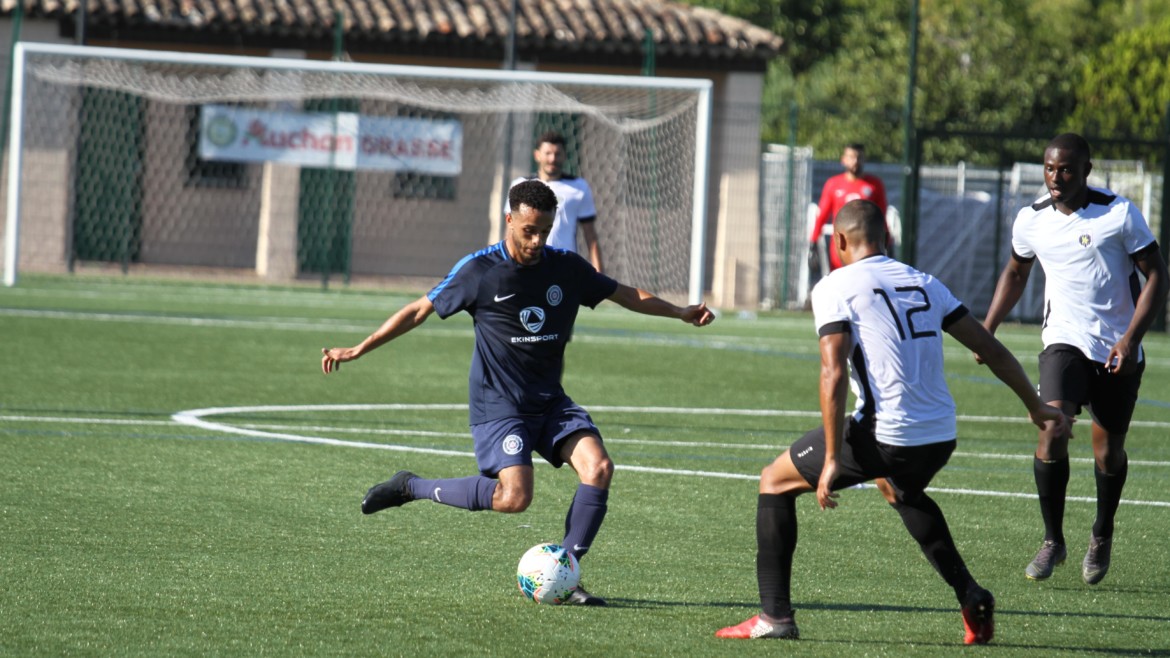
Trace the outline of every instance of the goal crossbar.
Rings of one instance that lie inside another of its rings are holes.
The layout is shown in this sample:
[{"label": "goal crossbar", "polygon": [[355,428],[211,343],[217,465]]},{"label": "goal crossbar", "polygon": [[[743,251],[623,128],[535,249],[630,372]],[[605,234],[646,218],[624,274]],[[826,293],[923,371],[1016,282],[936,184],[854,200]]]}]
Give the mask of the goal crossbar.
[{"label": "goal crossbar", "polygon": [[[314,73],[335,76],[350,74],[390,78],[401,77],[435,80],[463,80],[473,71],[475,80],[497,83],[597,86],[616,88],[686,91],[696,95],[691,211],[688,297],[691,304],[701,301],[703,292],[708,166],[712,95],[712,81],[705,79],[671,78],[499,70],[472,70],[443,67],[429,67],[224,55],[214,55],[22,42],[14,47],[12,91],[8,147],[9,168],[6,211],[4,282],[7,287],[17,283],[22,207],[22,152],[24,145],[26,76],[29,58],[38,55],[55,55],[73,61],[115,61],[186,66],[194,62],[236,71],[288,72],[298,74]],[[491,104],[517,103],[505,93],[498,99],[485,100],[484,112],[533,111],[530,107],[499,107]],[[95,84],[80,72],[63,67],[53,75],[76,79],[75,84]],[[214,102],[216,98],[204,95],[189,102]],[[576,104],[571,111],[588,112],[588,106]]]}]

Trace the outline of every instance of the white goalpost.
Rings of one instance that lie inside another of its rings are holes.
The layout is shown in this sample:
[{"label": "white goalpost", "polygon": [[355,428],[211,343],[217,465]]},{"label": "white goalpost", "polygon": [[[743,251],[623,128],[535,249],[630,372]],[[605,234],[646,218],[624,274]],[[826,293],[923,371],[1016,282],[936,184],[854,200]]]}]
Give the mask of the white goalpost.
[{"label": "white goalpost", "polygon": [[533,171],[534,138],[549,129],[566,135],[569,173],[587,178],[594,191],[607,274],[631,284],[694,302],[702,300],[712,82],[708,80],[403,66],[21,43],[14,50],[5,213],[4,283],[12,287],[21,272],[64,272],[97,267],[115,268],[130,275],[155,268],[240,270],[269,281],[363,277],[417,279],[441,277],[458,258],[499,239],[507,181]]}]

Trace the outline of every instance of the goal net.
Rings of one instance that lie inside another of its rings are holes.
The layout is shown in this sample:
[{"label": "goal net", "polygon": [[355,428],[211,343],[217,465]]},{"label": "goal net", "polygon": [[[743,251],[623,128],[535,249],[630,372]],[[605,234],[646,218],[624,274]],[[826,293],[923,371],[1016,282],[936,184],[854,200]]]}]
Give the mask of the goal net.
[{"label": "goal net", "polygon": [[5,281],[12,286],[19,271],[71,271],[107,268],[128,273],[208,268],[252,272],[266,280],[320,279],[325,282],[362,277],[430,281],[443,276],[459,258],[503,236],[503,211],[509,181],[534,171],[532,154],[538,134],[555,129],[567,138],[567,173],[583,176],[593,187],[606,272],[624,282],[694,301],[701,297],[711,82],[702,80],[395,66],[271,58],[238,57],[25,43],[16,47],[7,163]]}]

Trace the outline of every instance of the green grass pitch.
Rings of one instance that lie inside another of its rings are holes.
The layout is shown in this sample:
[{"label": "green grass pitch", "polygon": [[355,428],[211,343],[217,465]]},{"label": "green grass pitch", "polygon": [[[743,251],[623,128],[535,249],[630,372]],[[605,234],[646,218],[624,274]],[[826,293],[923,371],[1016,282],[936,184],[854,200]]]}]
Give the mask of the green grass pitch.
[{"label": "green grass pitch", "polygon": [[[583,583],[612,603],[605,609],[541,607],[523,600],[514,583],[515,563],[531,544],[561,539],[565,511],[577,481],[571,471],[538,466],[536,500],[524,514],[470,513],[422,501],[365,518],[358,508],[365,489],[403,467],[432,478],[475,473],[464,408],[472,338],[469,318],[437,319],[327,378],[320,373],[320,347],[354,344],[415,295],[365,290],[329,290],[114,278],[40,276],[0,292],[0,656],[407,655],[600,656],[655,655],[937,656],[972,650],[1000,656],[1170,655],[1170,341],[1164,333],[1147,337],[1148,368],[1128,445],[1132,469],[1118,519],[1112,571],[1098,587],[1082,583],[1079,566],[1095,511],[1087,421],[1076,426],[1067,520],[1070,560],[1048,582],[1032,583],[1022,575],[1042,536],[1031,471],[1035,434],[1010,392],[948,338],[948,379],[961,413],[959,450],[933,486],[972,572],[998,598],[997,635],[991,647],[964,649],[958,604],[874,489],[843,491],[838,510],[821,512],[810,495],[802,498],[794,594],[803,640],[791,643],[716,640],[713,631],[756,613],[754,513],[758,471],[805,430],[818,423],[816,337],[809,314],[725,315],[705,329],[629,313],[612,304],[582,311],[567,357],[566,390],[594,415],[617,465],[607,522],[583,565]],[[1037,328],[1005,326],[1000,336],[1036,377]]]}]

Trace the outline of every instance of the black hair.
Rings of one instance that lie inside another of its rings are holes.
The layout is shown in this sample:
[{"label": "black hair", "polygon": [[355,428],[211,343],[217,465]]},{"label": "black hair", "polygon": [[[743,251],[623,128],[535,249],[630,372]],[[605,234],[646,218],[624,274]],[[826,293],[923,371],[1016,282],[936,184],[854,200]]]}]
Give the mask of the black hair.
[{"label": "black hair", "polygon": [[862,199],[855,199],[845,204],[834,219],[834,225],[842,232],[848,234],[856,232],[861,232],[867,242],[876,245],[884,245],[886,241],[886,225],[884,216],[880,208],[873,202]]},{"label": "black hair", "polygon": [[1090,147],[1087,141],[1081,135],[1069,132],[1059,135],[1051,140],[1045,150],[1054,149],[1071,151],[1076,154],[1083,157],[1085,161],[1090,160]]},{"label": "black hair", "polygon": [[861,143],[854,142],[846,144],[845,150],[853,150],[859,153],[865,153],[865,146]]},{"label": "black hair", "polygon": [[553,130],[549,130],[541,134],[537,141],[536,147],[539,148],[541,145],[546,143],[561,146],[562,148],[566,146],[566,139],[561,133]]},{"label": "black hair", "polygon": [[526,205],[540,212],[556,213],[557,205],[557,198],[551,188],[543,182],[537,179],[530,179],[517,184],[510,189],[508,196],[510,210],[514,213],[519,211],[521,205]]}]

